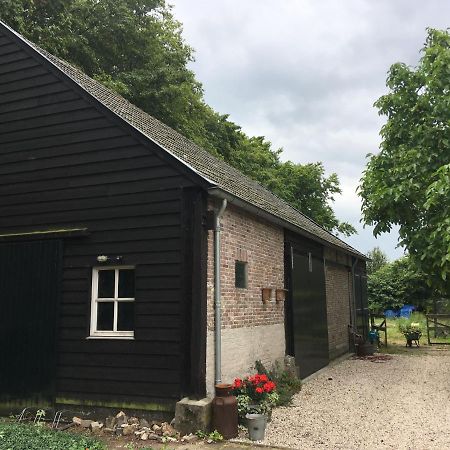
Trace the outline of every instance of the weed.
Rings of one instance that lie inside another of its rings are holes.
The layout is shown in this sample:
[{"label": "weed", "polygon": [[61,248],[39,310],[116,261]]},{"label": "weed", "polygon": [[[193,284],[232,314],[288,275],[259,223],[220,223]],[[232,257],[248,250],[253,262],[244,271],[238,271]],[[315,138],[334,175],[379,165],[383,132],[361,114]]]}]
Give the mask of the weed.
[{"label": "weed", "polygon": [[223,436],[216,430],[210,433],[206,433],[201,430],[199,430],[195,433],[200,439],[204,439],[208,442],[218,442],[223,440]]},{"label": "weed", "polygon": [[36,425],[40,425],[41,423],[45,418],[46,413],[44,409],[39,409],[36,413],[35,419],[35,423]]},{"label": "weed", "polygon": [[212,431],[214,432],[209,433],[207,441],[209,441],[218,442],[223,440],[223,436],[216,430]]},{"label": "weed", "polygon": [[57,432],[49,429],[44,426],[38,426],[31,424],[21,424],[4,422],[0,422],[0,450],[61,450],[84,450],[87,448],[90,450],[104,450],[105,448],[103,444],[97,440],[92,438],[74,434],[67,432]]}]

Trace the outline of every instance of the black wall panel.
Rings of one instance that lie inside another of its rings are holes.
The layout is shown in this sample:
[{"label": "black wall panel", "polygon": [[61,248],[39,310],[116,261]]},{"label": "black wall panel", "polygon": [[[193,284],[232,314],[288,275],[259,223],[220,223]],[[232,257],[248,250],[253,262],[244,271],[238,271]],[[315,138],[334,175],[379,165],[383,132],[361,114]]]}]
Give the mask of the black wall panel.
[{"label": "black wall panel", "polygon": [[297,364],[300,369],[300,376],[303,378],[313,373],[329,363],[328,343],[327,314],[323,261],[319,259],[302,254],[294,252],[293,259],[294,265],[292,273],[292,298],[293,322],[294,352]]},{"label": "black wall panel", "polygon": [[285,305],[286,319],[286,333],[287,353],[293,355],[300,370],[300,376],[304,378],[328,364],[329,360],[327,313],[325,278],[322,246],[319,244],[289,232],[285,235],[285,267],[286,285],[290,291]]},{"label": "black wall panel", "polygon": [[[52,229],[87,228],[90,236],[64,241],[63,269],[56,376],[56,393],[57,397],[105,401],[150,402],[155,401],[172,403],[180,398],[186,374],[186,328],[183,323],[188,306],[183,303],[189,298],[185,291],[193,286],[182,274],[192,270],[192,259],[186,258],[185,251],[191,247],[183,241],[194,238],[183,224],[183,210],[193,209],[186,202],[185,189],[193,187],[193,182],[164,157],[154,144],[145,144],[118,121],[103,113],[94,100],[88,98],[44,64],[29,51],[23,49],[9,36],[0,34],[0,234]],[[96,265],[96,255],[123,256],[123,264],[136,265],[136,321],[135,340],[88,340],[89,331],[92,267]]]}]

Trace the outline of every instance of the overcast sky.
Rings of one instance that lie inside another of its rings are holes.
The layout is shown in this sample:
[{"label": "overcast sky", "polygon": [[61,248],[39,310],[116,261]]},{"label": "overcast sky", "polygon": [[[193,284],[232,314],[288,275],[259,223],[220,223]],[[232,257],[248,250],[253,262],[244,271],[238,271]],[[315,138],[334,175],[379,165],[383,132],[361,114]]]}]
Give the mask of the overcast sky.
[{"label": "overcast sky", "polygon": [[283,147],[283,159],[301,163],[322,161],[328,174],[334,172],[338,174],[343,192],[336,200],[334,208],[339,219],[353,223],[359,234],[345,240],[364,253],[379,245],[392,260],[402,255],[404,250],[397,247],[397,232],[386,234],[375,240],[370,228],[360,225],[360,201],[355,191],[365,165],[367,152],[378,152],[380,128],[383,122],[372,103],[385,92],[386,73],[392,63],[399,61],[412,65],[417,64],[426,34],[425,27],[446,28],[450,25],[450,2],[446,0],[267,0],[169,0],[174,6],[174,16],[183,23],[185,39],[196,51],[192,68],[203,85],[207,103],[221,113],[226,113],[250,135],[264,135],[276,148]]}]

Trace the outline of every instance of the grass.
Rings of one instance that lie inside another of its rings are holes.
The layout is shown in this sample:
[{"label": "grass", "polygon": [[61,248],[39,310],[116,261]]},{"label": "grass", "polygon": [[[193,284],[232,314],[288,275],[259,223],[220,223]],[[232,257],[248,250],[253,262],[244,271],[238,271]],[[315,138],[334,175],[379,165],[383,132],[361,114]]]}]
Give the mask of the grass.
[{"label": "grass", "polygon": [[44,425],[20,424],[7,421],[0,421],[0,450],[96,450],[105,450],[104,444],[94,438],[66,432],[58,432],[50,429]]},{"label": "grass", "polygon": [[[400,319],[386,319],[387,329],[387,333],[388,349],[382,346],[380,350],[384,353],[412,353],[410,348],[405,347],[406,341],[405,337],[400,331],[398,326]],[[428,345],[426,319],[425,314],[416,312],[411,315],[411,321],[414,322],[419,323],[422,331],[422,336],[420,340],[420,345],[425,349],[431,349],[433,346]],[[450,337],[445,338],[443,337],[434,337],[431,332],[430,336],[432,342],[441,343],[450,343]],[[380,333],[381,342],[384,343],[384,337],[383,333]],[[444,321],[440,320],[441,322],[450,324],[450,320],[448,319]],[[377,318],[376,322],[377,324],[381,321]]]},{"label": "grass", "polygon": [[[404,336],[399,329],[398,325],[402,318],[397,319],[387,319],[388,337],[388,345],[392,343],[396,345],[405,345],[406,341]],[[411,316],[411,321],[414,322],[419,323],[422,331],[421,344],[427,344],[426,329],[426,319],[424,313],[413,313]]]}]

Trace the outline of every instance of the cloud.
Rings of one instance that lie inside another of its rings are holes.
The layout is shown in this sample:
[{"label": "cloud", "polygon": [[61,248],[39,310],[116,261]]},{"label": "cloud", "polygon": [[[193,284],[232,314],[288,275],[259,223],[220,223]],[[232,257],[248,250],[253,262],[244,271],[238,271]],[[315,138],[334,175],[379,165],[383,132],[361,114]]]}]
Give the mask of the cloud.
[{"label": "cloud", "polygon": [[[386,72],[392,63],[402,61],[410,65],[417,64],[424,41],[427,27],[446,28],[450,11],[450,3],[439,0],[348,0],[344,3],[333,0],[282,0],[224,0],[217,2],[206,0],[172,0],[175,15],[184,25],[184,37],[196,50],[196,60],[191,66],[204,86],[207,102],[219,112],[226,113],[250,135],[262,135],[272,142],[275,148],[284,147],[283,158],[302,163],[322,160],[328,173],[336,172],[342,181],[343,194],[334,205],[338,217],[360,228],[360,202],[354,191],[366,163],[366,153],[376,153],[379,145],[379,131],[383,122],[372,105],[385,91]],[[366,228],[358,237],[347,240],[361,250],[372,249],[378,243]],[[381,239],[392,258],[400,254],[395,248],[398,235],[395,231]]]}]

